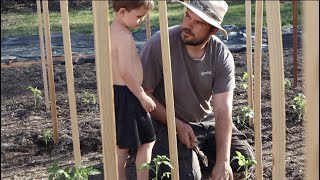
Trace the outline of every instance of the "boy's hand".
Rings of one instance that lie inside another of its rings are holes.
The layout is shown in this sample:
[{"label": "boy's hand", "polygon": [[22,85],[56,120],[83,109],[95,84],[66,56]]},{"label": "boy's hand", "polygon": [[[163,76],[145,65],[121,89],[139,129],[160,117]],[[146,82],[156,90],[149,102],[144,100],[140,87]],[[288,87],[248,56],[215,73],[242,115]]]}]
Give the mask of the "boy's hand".
[{"label": "boy's hand", "polygon": [[152,99],[152,98],[148,96],[148,95],[144,93],[141,98],[140,101],[140,102],[145,110],[146,112],[150,112],[154,110],[156,108],[156,104],[155,103]]}]

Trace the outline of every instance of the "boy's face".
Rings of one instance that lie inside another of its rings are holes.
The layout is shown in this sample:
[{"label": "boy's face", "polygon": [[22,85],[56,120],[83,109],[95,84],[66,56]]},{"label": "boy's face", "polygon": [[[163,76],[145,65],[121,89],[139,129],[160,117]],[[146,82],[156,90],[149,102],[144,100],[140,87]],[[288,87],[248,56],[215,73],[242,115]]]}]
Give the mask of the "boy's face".
[{"label": "boy's face", "polygon": [[136,28],[141,25],[144,21],[145,16],[146,16],[149,11],[143,6],[139,7],[141,8],[134,9],[130,11],[129,12],[125,10],[122,18],[127,27],[132,29]]}]

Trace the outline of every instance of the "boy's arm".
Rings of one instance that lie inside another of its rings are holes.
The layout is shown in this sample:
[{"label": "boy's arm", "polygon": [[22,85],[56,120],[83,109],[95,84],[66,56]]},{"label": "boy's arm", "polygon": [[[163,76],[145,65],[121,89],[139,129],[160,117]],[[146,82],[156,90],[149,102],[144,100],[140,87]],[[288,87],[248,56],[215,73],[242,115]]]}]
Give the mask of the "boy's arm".
[{"label": "boy's arm", "polygon": [[153,103],[150,97],[146,94],[141,86],[134,76],[135,76],[134,72],[133,71],[134,64],[133,63],[133,58],[138,58],[136,52],[134,40],[132,36],[128,34],[123,33],[119,38],[117,50],[118,52],[118,61],[120,74],[126,85],[130,90],[139,100],[147,112],[150,112],[154,108],[151,104]]}]

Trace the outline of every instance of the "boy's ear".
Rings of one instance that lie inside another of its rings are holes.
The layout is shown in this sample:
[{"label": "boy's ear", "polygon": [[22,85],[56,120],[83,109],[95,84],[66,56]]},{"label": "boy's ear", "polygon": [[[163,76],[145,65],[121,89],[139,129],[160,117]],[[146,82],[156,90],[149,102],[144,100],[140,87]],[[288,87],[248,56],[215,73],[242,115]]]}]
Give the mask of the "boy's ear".
[{"label": "boy's ear", "polygon": [[118,12],[120,15],[124,15],[126,11],[126,9],[124,8],[120,8],[118,11]]}]

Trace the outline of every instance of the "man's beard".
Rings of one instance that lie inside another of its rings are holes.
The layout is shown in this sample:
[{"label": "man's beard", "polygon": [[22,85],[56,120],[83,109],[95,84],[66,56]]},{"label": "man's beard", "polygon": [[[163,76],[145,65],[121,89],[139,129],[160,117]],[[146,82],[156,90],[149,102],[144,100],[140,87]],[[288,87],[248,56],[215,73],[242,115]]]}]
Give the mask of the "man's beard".
[{"label": "man's beard", "polygon": [[[210,32],[208,32],[207,35],[206,35],[199,39],[188,40],[184,38],[184,36],[181,32],[181,38],[182,42],[186,45],[196,46],[204,44],[208,39],[209,35],[210,37]],[[194,38],[194,35],[190,30],[186,28],[182,28],[182,32],[185,31],[189,34],[193,36]]]}]

